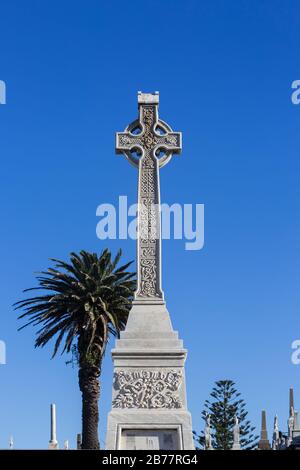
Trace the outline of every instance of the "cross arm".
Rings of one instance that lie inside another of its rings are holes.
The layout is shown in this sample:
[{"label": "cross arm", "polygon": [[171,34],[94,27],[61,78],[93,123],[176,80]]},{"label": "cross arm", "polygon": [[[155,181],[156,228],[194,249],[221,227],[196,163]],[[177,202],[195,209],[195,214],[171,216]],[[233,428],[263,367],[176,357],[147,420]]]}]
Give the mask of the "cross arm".
[{"label": "cross arm", "polygon": [[167,134],[163,135],[158,138],[157,147],[159,148],[163,148],[168,151],[179,154],[181,152],[182,148],[182,136],[181,132],[168,132]]},{"label": "cross arm", "polygon": [[129,151],[137,147],[142,147],[141,139],[137,136],[132,135],[128,132],[120,132],[116,133],[116,153],[120,154],[124,152]]}]

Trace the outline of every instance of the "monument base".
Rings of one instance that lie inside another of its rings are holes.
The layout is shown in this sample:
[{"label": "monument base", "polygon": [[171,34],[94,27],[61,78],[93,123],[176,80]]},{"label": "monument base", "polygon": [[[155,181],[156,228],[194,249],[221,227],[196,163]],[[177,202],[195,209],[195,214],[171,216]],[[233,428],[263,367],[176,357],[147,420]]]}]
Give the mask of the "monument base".
[{"label": "monument base", "polygon": [[241,450],[241,445],[237,443],[234,443],[231,450]]},{"label": "monument base", "polygon": [[116,347],[111,351],[114,363],[114,375],[112,401],[112,409],[108,416],[106,448],[110,450],[116,449],[173,450],[194,450],[191,417],[187,410],[184,367],[187,351],[183,348],[182,341],[178,339],[178,333],[173,330],[168,312],[164,302],[143,303],[135,301],[131,310],[125,331],[121,333],[120,339],[116,341]]},{"label": "monument base", "polygon": [[193,440],[191,430],[191,417],[188,411],[140,410],[114,410],[109,413],[108,422],[106,448],[110,450],[114,449],[119,450],[189,450],[194,449]]}]

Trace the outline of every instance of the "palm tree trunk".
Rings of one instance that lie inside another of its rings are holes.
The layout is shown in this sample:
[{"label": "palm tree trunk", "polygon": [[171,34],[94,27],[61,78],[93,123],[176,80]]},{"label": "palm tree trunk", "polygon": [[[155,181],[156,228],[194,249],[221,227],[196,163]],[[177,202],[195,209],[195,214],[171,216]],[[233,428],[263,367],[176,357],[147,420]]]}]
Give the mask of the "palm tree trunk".
[{"label": "palm tree trunk", "polygon": [[100,449],[98,434],[99,410],[98,406],[100,393],[100,386],[99,382],[100,368],[93,366],[84,366],[79,369],[79,385],[82,395],[82,449]]}]

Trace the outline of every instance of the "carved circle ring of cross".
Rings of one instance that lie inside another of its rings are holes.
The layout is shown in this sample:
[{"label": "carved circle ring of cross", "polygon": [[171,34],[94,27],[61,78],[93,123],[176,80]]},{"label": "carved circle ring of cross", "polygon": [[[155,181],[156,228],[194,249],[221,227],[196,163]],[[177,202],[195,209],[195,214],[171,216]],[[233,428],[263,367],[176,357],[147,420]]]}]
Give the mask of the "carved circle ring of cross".
[{"label": "carved circle ring of cross", "polygon": [[[134,149],[138,150],[139,154],[138,156],[134,156],[131,150],[122,150],[122,152],[130,163],[135,167],[139,167],[139,160],[144,154],[145,147],[150,148],[151,152],[155,157],[158,161],[160,168],[166,165],[171,159],[173,154],[172,150],[166,148],[163,144],[159,144],[155,145],[155,137],[159,138],[166,134],[174,132],[172,129],[167,123],[160,119],[157,122],[155,127],[163,131],[163,134],[157,133],[155,129],[151,128],[151,134],[146,136],[145,132],[145,128],[143,124],[137,119],[127,126],[123,133],[130,133],[132,136],[140,138],[143,145],[136,144]],[[156,152],[160,149],[164,151],[164,155],[160,157],[156,156]],[[137,134],[133,132],[138,129],[141,129],[141,133]],[[147,142],[142,142],[147,138]]]}]

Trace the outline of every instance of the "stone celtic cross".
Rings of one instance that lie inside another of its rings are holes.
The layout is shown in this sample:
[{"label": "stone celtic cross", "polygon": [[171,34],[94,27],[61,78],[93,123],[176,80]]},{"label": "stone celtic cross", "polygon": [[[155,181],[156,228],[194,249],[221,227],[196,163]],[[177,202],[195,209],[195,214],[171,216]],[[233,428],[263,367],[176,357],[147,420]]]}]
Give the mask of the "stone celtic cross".
[{"label": "stone celtic cross", "polygon": [[137,269],[137,289],[135,295],[135,300],[150,303],[164,301],[161,285],[161,239],[160,216],[160,199],[159,168],[168,163],[173,154],[180,153],[181,149],[181,133],[172,131],[171,127],[166,123],[158,118],[159,93],[149,94],[138,92],[139,118],[126,127],[124,132],[116,133],[116,152],[123,154],[133,165],[139,169],[138,198]]}]

